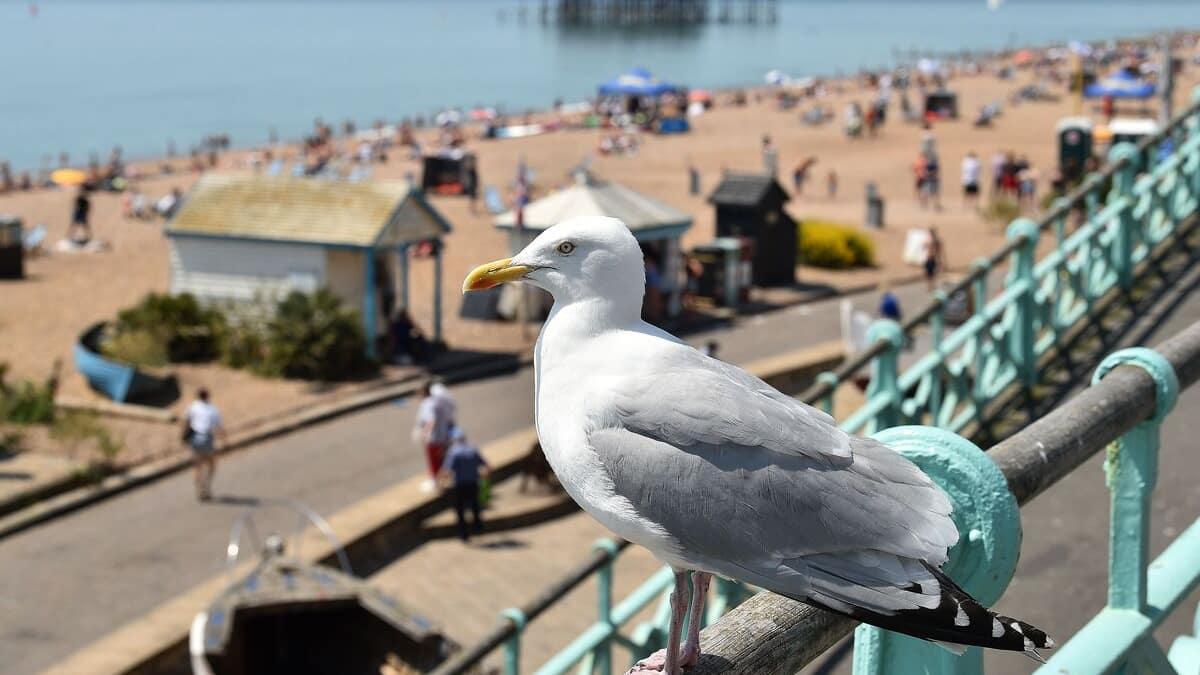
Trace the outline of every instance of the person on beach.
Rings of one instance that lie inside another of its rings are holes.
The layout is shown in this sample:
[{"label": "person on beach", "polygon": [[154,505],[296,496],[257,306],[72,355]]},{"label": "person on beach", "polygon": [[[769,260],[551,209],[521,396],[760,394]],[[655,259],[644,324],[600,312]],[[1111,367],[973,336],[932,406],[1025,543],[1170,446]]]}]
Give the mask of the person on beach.
[{"label": "person on beach", "polygon": [[878,313],[881,318],[889,319],[898,322],[902,321],[902,313],[899,299],[889,284],[885,282],[881,296]]},{"label": "person on beach", "polygon": [[86,186],[81,186],[78,191],[73,203],[71,223],[68,233],[68,238],[73,242],[80,245],[88,243],[92,237],[92,233],[89,221],[91,204]]},{"label": "person on beach", "polygon": [[944,258],[943,245],[938,235],[936,228],[931,226],[928,231],[928,238],[925,249],[924,270],[928,290],[932,292],[936,285],[937,278],[944,265]]},{"label": "person on beach", "polygon": [[991,198],[995,199],[1000,195],[1002,190],[1004,169],[1007,159],[1006,155],[1003,151],[997,150],[990,159],[990,166],[992,174],[992,193]]},{"label": "person on beach", "polygon": [[974,151],[969,151],[962,161],[961,166],[961,179],[963,190],[963,204],[965,208],[978,207],[979,184],[981,173],[981,163]]},{"label": "person on beach", "polygon": [[828,173],[826,179],[826,187],[827,199],[831,201],[836,200],[837,196],[839,180],[836,170],[831,168]]},{"label": "person on beach", "polygon": [[443,460],[449,438],[450,431],[454,423],[455,405],[441,383],[427,381],[422,388],[422,399],[418,406],[414,429],[414,439],[424,450],[427,462],[428,478],[421,486],[424,491],[433,491]]},{"label": "person on beach", "polygon": [[812,167],[817,162],[817,158],[811,156],[798,164],[793,171],[793,184],[795,196],[801,196],[809,173]]},{"label": "person on beach", "polygon": [[762,140],[762,156],[764,168],[767,174],[774,177],[778,174],[778,151],[769,135],[763,135]]},{"label": "person on beach", "polygon": [[186,411],[183,434],[183,439],[192,452],[195,490],[197,499],[201,501],[207,501],[212,498],[212,482],[215,475],[216,461],[216,442],[218,435],[223,443],[227,443],[227,437],[219,410],[209,400],[210,396],[207,388],[199,388],[196,399]]},{"label": "person on beach", "polygon": [[490,474],[490,467],[477,448],[468,442],[465,432],[461,427],[454,426],[449,433],[450,446],[440,470],[439,476],[443,484],[453,490],[459,537],[464,543],[470,540],[466,519],[466,511],[470,510],[473,520],[471,532],[478,534],[482,531],[483,524],[481,515],[480,492],[480,482]]}]

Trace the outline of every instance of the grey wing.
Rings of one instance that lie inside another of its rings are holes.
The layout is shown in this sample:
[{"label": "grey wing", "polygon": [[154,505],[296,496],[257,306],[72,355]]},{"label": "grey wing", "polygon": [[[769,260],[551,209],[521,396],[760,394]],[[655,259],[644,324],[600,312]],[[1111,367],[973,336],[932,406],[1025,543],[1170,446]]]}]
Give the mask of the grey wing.
[{"label": "grey wing", "polygon": [[705,356],[685,346],[670,354],[670,365],[639,376],[621,378],[620,387],[612,387],[613,406],[623,425],[682,448],[697,443],[717,444],[728,443],[749,447],[762,447],[777,453],[801,455],[833,461],[850,459],[850,437],[838,427],[829,415],[781,393],[760,379],[735,366]]},{"label": "grey wing", "polygon": [[601,461],[617,493],[629,501],[641,517],[656,524],[678,543],[680,556],[702,568],[796,597],[827,597],[826,606],[870,606],[874,612],[937,604],[937,588],[921,560],[936,566],[946,561],[946,550],[958,540],[948,498],[911,462],[874,440],[850,436],[851,461],[834,465],[824,459],[733,443],[697,443],[681,448],[642,429],[607,428],[591,431],[587,442]]}]

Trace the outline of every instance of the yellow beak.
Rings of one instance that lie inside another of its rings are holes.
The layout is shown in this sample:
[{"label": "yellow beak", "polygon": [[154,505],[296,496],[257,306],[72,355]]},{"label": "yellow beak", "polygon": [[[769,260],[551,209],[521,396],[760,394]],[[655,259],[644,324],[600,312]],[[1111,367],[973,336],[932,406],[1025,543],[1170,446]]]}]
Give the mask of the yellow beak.
[{"label": "yellow beak", "polygon": [[523,265],[511,265],[511,257],[486,263],[477,267],[468,274],[463,283],[463,293],[492,288],[503,283],[518,280],[533,269]]}]

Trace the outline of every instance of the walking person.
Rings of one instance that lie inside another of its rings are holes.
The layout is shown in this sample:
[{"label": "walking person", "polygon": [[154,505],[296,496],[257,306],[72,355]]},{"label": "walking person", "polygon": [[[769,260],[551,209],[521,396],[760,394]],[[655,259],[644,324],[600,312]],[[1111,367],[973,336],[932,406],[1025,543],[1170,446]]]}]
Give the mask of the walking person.
[{"label": "walking person", "polygon": [[413,435],[415,442],[423,448],[427,461],[428,477],[421,486],[423,491],[430,492],[435,489],[439,471],[442,465],[454,418],[454,404],[445,391],[444,385],[430,381],[422,386],[422,399],[418,406]]},{"label": "walking person", "polygon": [[469,443],[462,427],[454,426],[449,434],[451,443],[441,470],[441,477],[444,485],[449,484],[453,488],[458,530],[460,539],[465,542],[469,540],[469,533],[466,520],[466,510],[470,510],[473,520],[471,531],[476,534],[482,532],[482,525],[480,497],[480,481],[489,475],[490,467],[479,452],[477,448]]},{"label": "walking person", "polygon": [[68,238],[73,242],[80,245],[88,243],[92,236],[89,220],[91,204],[86,186],[81,186],[73,203],[71,223]]},{"label": "walking person", "polygon": [[212,498],[212,482],[215,474],[216,462],[216,437],[220,436],[222,442],[227,444],[227,437],[219,410],[210,401],[210,396],[207,388],[200,388],[197,392],[197,396],[187,410],[185,417],[183,439],[192,451],[195,488],[197,499],[205,502]]},{"label": "walking person", "polygon": [[961,178],[963,190],[963,202],[964,208],[977,207],[979,198],[979,183],[981,175],[982,164],[975,152],[970,150],[963,159],[961,165]]},{"label": "walking person", "polygon": [[929,238],[926,245],[924,265],[924,270],[928,289],[931,293],[935,287],[937,278],[944,265],[943,245],[937,233],[936,228],[931,226],[928,231]]}]

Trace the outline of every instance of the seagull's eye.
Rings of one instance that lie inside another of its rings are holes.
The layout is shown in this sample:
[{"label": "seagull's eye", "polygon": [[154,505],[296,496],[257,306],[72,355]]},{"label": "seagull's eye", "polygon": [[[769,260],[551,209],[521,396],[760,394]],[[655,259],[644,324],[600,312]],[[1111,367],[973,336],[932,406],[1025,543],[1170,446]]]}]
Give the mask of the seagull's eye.
[{"label": "seagull's eye", "polygon": [[555,248],[556,252],[561,255],[570,255],[576,248],[575,244],[569,241],[562,241]]}]

